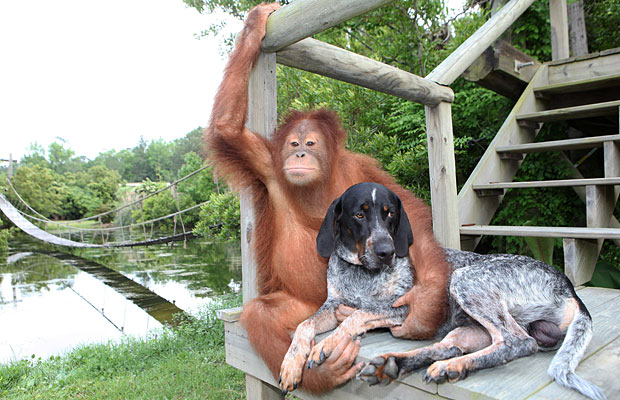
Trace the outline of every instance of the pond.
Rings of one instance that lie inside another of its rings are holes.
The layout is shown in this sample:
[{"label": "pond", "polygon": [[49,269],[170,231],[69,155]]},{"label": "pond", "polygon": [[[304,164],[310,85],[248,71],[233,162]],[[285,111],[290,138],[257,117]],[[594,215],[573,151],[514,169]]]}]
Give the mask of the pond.
[{"label": "pond", "polygon": [[0,256],[0,364],[33,356],[44,358],[62,353],[78,345],[118,339],[125,335],[144,336],[151,330],[171,320],[172,313],[182,310],[191,314],[210,302],[218,295],[239,291],[241,278],[240,249],[238,244],[205,243],[200,239],[189,240],[185,249],[182,243],[133,248],[68,250],[43,245],[24,235],[16,235],[9,243],[10,250],[7,258]]}]

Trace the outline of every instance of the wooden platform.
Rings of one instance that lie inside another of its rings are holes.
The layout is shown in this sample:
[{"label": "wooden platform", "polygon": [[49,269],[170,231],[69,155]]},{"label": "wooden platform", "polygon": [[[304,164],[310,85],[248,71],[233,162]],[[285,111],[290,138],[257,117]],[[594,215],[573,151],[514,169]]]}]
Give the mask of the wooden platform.
[{"label": "wooden platform", "polygon": [[[353,381],[336,390],[322,396],[312,396],[298,390],[292,394],[302,399],[432,399],[557,399],[568,400],[585,398],[579,394],[566,389],[551,381],[546,372],[554,353],[539,353],[533,356],[517,360],[496,368],[476,372],[466,379],[457,383],[427,384],[422,381],[423,372],[417,372],[384,387],[376,386],[371,387],[359,381]],[[596,288],[579,288],[578,294],[587,306],[593,317],[594,325],[594,336],[577,371],[580,376],[600,386],[610,400],[620,395],[620,380],[616,376],[616,371],[620,364],[620,290]],[[227,363],[276,387],[276,382],[262,361],[249,345],[245,331],[235,320],[238,313],[228,312],[221,315],[225,322]],[[367,360],[379,354],[390,351],[407,351],[430,343],[395,339],[387,332],[370,332],[363,340],[358,360]],[[274,400],[278,396],[274,390]],[[248,399],[253,395],[248,392]]]}]

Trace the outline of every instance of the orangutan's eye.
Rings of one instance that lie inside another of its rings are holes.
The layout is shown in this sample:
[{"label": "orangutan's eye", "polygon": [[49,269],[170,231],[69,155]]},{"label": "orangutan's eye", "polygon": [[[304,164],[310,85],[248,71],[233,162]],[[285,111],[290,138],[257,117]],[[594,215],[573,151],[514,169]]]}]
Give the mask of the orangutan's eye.
[{"label": "orangutan's eye", "polygon": [[297,147],[299,146],[299,142],[295,141],[293,141],[290,143],[292,147]]},{"label": "orangutan's eye", "polygon": [[305,144],[308,146],[310,146],[310,147],[315,145],[317,143],[313,141],[309,141]]}]

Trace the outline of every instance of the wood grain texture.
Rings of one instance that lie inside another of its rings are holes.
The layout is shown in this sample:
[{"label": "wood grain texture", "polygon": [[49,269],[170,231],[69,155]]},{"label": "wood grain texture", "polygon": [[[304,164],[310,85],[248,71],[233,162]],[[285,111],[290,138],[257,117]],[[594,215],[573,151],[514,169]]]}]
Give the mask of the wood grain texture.
[{"label": "wood grain texture", "polygon": [[402,98],[429,106],[435,106],[441,102],[451,102],[455,99],[452,90],[426,79],[391,66],[314,39],[306,39],[285,48],[277,53],[277,59],[278,63],[318,74]]},{"label": "wood grain texture", "polygon": [[503,182],[484,184],[477,184],[473,185],[474,190],[489,190],[502,188],[503,189],[534,188],[557,187],[586,186],[609,186],[620,185],[620,177],[612,177],[610,178],[599,178],[579,179],[557,180],[534,181],[516,182]]},{"label": "wood grain texture", "polygon": [[453,52],[438,66],[429,74],[426,78],[441,84],[448,85],[452,84],[492,43],[500,37],[533,2],[535,0],[512,0],[504,6],[480,28]]},{"label": "wood grain texture", "polygon": [[605,142],[620,142],[620,135],[606,135],[604,136],[584,137],[584,138],[560,140],[552,141],[540,142],[518,145],[498,146],[496,149],[497,152],[532,153],[550,151],[560,151],[580,149],[600,147],[603,147]]},{"label": "wood grain texture", "polygon": [[[498,146],[519,145],[533,142],[538,130],[538,124],[533,130],[530,126],[523,127],[518,124],[515,118],[519,113],[530,113],[544,109],[544,104],[533,95],[533,88],[546,83],[546,67],[544,64],[534,76],[502,126],[489,145],[487,150],[474,169],[458,194],[458,212],[460,226],[472,224],[485,225],[489,223],[504,196],[478,197],[473,189],[473,184],[484,184],[490,182],[507,182],[512,181],[522,162],[517,160],[512,161],[502,160],[496,150]],[[462,249],[473,250],[477,244],[477,240],[461,240]]]},{"label": "wood grain texture", "polygon": [[569,58],[569,38],[568,25],[567,4],[566,0],[549,0],[550,10],[551,37],[552,49],[552,60],[557,60]]},{"label": "wood grain texture", "polygon": [[[276,64],[275,55],[261,53],[250,75],[249,88],[249,108],[247,126],[253,132],[269,137],[275,130],[277,123],[277,111],[276,107],[277,97],[276,74]],[[258,296],[256,275],[257,267],[252,250],[252,236],[254,228],[254,213],[252,205],[252,201],[246,191],[242,191],[240,198],[241,202],[241,241],[242,263],[242,288],[244,304]]]},{"label": "wood grain texture", "polygon": [[458,212],[456,174],[451,107],[450,103],[442,103],[435,107],[425,107],[426,118],[431,196],[433,228],[436,237],[442,246],[451,248],[460,249],[460,237],[458,227]]},{"label": "wood grain texture", "polygon": [[540,122],[546,122],[584,118],[608,115],[617,115],[620,104],[619,100],[605,102],[572,107],[561,108],[537,112],[520,114],[517,116],[517,120],[526,120]]},{"label": "wood grain texture", "polygon": [[261,49],[265,52],[275,52],[291,44],[325,30],[338,24],[391,2],[392,0],[302,0],[298,0],[281,8],[271,15],[268,21],[266,35],[263,41]]},{"label": "wood grain texture", "polygon": [[486,225],[466,225],[459,228],[462,235],[478,236],[479,235],[512,236],[524,236],[545,237],[568,238],[599,239],[599,238],[612,239],[620,239],[620,229],[608,228],[567,227],[522,226],[508,226]]}]

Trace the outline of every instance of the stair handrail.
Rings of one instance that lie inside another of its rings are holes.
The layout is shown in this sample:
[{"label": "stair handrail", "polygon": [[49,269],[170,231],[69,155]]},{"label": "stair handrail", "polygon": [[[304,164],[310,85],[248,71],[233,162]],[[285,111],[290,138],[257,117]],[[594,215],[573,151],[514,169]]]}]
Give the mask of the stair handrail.
[{"label": "stair handrail", "polygon": [[491,45],[530,7],[534,0],[512,0],[505,5],[481,27],[464,42],[430,73],[425,78],[442,85],[450,85]]}]

